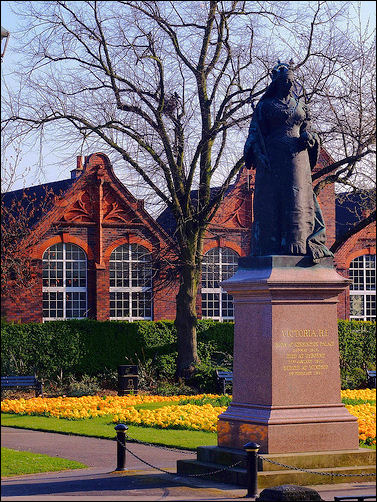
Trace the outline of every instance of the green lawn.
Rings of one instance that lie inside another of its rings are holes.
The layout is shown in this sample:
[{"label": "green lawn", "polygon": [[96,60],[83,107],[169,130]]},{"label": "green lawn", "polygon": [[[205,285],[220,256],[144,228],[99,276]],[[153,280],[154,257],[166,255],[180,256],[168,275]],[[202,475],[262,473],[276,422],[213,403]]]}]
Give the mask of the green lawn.
[{"label": "green lawn", "polygon": [[375,406],[376,405],[376,401],[374,400],[354,399],[346,398],[342,398],[342,403],[346,405],[359,405],[368,403]]},{"label": "green lawn", "polygon": [[30,474],[44,472],[59,471],[63,470],[84,468],[88,466],[81,463],[74,461],[46,455],[33,453],[5,448],[1,448],[1,475],[2,477],[26,474]]},{"label": "green lawn", "polygon": [[[6,426],[23,428],[44,431],[79,435],[109,439],[115,438],[116,434],[114,428],[116,424],[111,422],[111,416],[99,417],[91,419],[73,421],[73,420],[60,419],[53,417],[32,416],[1,413],[1,425]],[[129,436],[141,441],[155,444],[184,449],[194,450],[199,446],[217,444],[217,434],[203,431],[175,430],[160,429],[129,425],[127,431]]]}]

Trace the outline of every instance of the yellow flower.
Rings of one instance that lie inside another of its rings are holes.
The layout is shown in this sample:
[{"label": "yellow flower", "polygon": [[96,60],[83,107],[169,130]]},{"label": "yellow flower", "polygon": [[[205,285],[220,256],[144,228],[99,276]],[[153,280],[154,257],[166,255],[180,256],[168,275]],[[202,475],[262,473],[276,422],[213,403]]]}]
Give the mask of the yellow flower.
[{"label": "yellow flower", "polygon": [[[199,406],[191,404],[181,405],[171,405],[151,410],[142,409],[136,410],[135,406],[144,403],[171,401],[177,402],[183,399],[198,400],[206,396],[214,398],[219,396],[211,394],[201,394],[196,396],[150,396],[146,395],[126,396],[107,396],[103,398],[96,396],[85,396],[78,398],[71,397],[45,398],[37,398],[13,400],[6,399],[1,402],[1,412],[6,413],[37,415],[45,415],[63,419],[84,420],[99,416],[111,416],[114,423],[123,422],[163,428],[176,428],[216,432],[216,426],[219,414],[225,411],[226,407],[215,407],[209,404]],[[359,436],[362,441],[368,440],[370,444],[375,444],[376,432],[376,405],[368,403],[357,405],[345,405],[350,413],[357,417],[359,426]],[[361,390],[344,390],[341,394],[342,398],[369,401],[376,401],[376,389],[363,389]]]}]

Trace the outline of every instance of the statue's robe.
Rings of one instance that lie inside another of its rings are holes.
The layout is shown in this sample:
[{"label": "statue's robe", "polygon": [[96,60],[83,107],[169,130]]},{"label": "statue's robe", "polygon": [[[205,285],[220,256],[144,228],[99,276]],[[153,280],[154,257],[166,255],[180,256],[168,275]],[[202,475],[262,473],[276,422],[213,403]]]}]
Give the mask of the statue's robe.
[{"label": "statue's robe", "polygon": [[244,151],[246,167],[256,167],[255,189],[253,209],[252,244],[251,254],[256,256],[269,255],[310,255],[315,262],[326,256],[334,256],[325,245],[326,234],[323,217],[312,187],[311,169],[317,162],[319,150],[319,138],[308,129],[309,116],[306,104],[292,95],[288,105],[272,97],[262,98],[255,109]]}]

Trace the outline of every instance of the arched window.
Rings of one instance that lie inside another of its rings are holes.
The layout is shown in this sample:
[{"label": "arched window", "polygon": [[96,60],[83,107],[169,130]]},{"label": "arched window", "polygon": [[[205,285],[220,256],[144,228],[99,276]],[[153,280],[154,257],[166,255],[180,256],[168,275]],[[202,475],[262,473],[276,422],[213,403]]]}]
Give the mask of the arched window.
[{"label": "arched window", "polygon": [[85,253],[79,246],[69,243],[59,243],[50,247],[44,252],[42,261],[43,273],[43,321],[59,319],[84,318],[87,314],[87,258]]},{"label": "arched window", "polygon": [[349,271],[349,277],[353,282],[350,288],[350,318],[357,320],[365,320],[370,321],[375,320],[376,310],[376,272],[375,255],[362,255],[351,261]]},{"label": "arched window", "polygon": [[127,320],[148,319],[152,319],[152,264],[151,255],[147,249],[137,244],[125,244],[116,248],[112,253],[110,257],[110,319],[123,319]]},{"label": "arched window", "polygon": [[223,248],[213,248],[204,255],[202,265],[202,317],[220,320],[234,320],[234,313],[232,296],[228,295],[220,286],[221,282],[231,277],[237,271],[238,255],[235,251],[225,247]]}]

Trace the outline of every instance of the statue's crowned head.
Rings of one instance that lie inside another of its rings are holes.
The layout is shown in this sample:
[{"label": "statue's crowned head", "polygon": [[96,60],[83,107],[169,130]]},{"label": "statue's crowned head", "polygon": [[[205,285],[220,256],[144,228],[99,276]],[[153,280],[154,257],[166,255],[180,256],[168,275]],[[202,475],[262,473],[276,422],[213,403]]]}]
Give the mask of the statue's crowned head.
[{"label": "statue's crowned head", "polygon": [[289,81],[293,82],[294,80],[293,68],[294,64],[292,60],[288,63],[282,63],[279,59],[277,63],[274,67],[271,72],[271,77],[272,81],[279,79],[289,80]]}]

